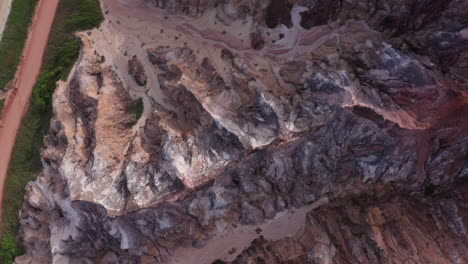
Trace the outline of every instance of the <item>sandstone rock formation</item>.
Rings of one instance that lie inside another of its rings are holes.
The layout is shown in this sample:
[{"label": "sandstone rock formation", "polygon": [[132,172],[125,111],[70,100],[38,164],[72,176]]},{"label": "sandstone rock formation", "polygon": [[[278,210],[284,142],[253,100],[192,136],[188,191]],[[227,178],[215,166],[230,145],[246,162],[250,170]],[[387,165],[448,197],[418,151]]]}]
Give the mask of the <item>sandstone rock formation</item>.
[{"label": "sandstone rock formation", "polygon": [[[468,263],[467,233],[468,165],[468,0],[400,0],[370,1],[259,1],[100,0],[107,19],[98,29],[78,34],[84,48],[67,81],[58,83],[53,102],[54,114],[42,154],[44,169],[36,181],[30,183],[21,215],[21,236],[27,253],[16,259],[16,263],[211,263],[218,259],[231,263]],[[141,118],[131,110],[135,100],[144,101],[144,111]]]}]

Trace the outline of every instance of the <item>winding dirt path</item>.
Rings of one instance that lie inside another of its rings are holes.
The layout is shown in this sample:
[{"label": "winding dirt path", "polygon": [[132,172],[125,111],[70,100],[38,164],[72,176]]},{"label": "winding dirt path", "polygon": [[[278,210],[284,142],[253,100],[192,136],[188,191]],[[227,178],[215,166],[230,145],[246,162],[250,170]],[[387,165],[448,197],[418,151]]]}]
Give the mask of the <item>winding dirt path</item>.
[{"label": "winding dirt path", "polygon": [[32,93],[33,87],[39,74],[46,45],[59,0],[39,0],[36,11],[31,24],[27,41],[23,52],[21,61],[16,73],[13,86],[13,90],[8,97],[0,124],[0,201],[3,200],[4,187],[6,180],[8,166],[18,130],[20,126],[22,119],[28,108],[29,104],[29,100]]}]

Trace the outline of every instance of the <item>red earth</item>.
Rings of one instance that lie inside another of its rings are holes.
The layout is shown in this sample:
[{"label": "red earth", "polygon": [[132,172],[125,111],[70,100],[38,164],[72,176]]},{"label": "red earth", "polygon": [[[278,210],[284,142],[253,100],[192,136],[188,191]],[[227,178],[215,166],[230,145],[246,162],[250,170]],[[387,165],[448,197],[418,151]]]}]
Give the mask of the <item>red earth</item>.
[{"label": "red earth", "polygon": [[13,84],[13,90],[8,97],[0,123],[0,201],[2,201],[7,174],[8,166],[18,130],[21,124],[22,118],[28,109],[30,97],[35,83],[39,74],[49,34],[55,15],[59,0],[40,0],[37,5],[35,14],[30,27],[27,41],[22,55],[20,64],[17,70]]}]

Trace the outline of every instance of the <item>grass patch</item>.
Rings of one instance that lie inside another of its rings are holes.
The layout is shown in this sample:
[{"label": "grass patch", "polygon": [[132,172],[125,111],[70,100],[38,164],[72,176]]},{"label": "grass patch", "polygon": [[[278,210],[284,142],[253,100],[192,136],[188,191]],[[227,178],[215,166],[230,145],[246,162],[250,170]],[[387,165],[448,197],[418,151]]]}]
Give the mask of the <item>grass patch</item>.
[{"label": "grass patch", "polygon": [[142,115],[144,110],[144,107],[143,100],[140,98],[136,100],[131,102],[126,109],[127,113],[134,114],[136,118],[137,122],[139,120]]},{"label": "grass patch", "polygon": [[5,103],[5,99],[0,99],[0,118],[1,118],[3,111],[3,110]]},{"label": "grass patch", "polygon": [[0,89],[2,89],[12,80],[13,80],[16,69],[20,61],[21,55],[27,36],[29,25],[31,21],[34,10],[38,0],[13,0],[11,9],[4,32],[3,36],[0,42]]},{"label": "grass patch", "polygon": [[13,262],[14,257],[22,253],[21,249],[16,240],[17,234],[20,226],[18,216],[20,208],[21,209],[25,192],[25,187],[30,180],[34,180],[42,169],[40,158],[40,152],[43,145],[43,139],[48,129],[52,113],[51,101],[56,82],[67,77],[79,55],[80,43],[73,34],[76,31],[84,30],[96,27],[100,24],[103,18],[98,0],[61,0],[53,23],[40,74],[33,91],[31,104],[24,118],[17,136],[8,170],[8,177],[6,183],[3,203],[2,228],[2,239],[0,243],[0,263],[8,264]]},{"label": "grass patch", "polygon": [[16,245],[16,241],[15,237],[8,236],[4,236],[1,240],[0,243],[0,247],[5,250],[0,251],[0,262],[3,263],[10,263],[14,261],[15,256],[21,253],[17,248]]},{"label": "grass patch", "polygon": [[[0,245],[0,263],[12,263],[15,256],[23,253],[20,247],[17,243],[16,239],[20,224],[19,223],[18,215],[22,205],[25,192],[25,187],[28,181],[35,179],[42,168],[39,155],[44,135],[47,129],[51,114],[48,113],[41,115],[36,114],[41,110],[36,107],[32,106],[25,116],[17,136],[8,170],[8,177],[5,186],[5,191],[3,199],[2,230],[2,239]],[[8,241],[8,247],[4,247],[4,240]],[[15,246],[10,245],[12,240]],[[13,258],[10,258],[13,252]]]}]

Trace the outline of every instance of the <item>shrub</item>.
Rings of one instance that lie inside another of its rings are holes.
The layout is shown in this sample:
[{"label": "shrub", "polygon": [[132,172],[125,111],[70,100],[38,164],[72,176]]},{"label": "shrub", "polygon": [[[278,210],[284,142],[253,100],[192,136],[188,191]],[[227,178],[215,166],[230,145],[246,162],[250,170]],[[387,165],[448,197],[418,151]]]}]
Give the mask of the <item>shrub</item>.
[{"label": "shrub", "polygon": [[65,22],[65,28],[67,32],[72,32],[85,30],[93,28],[99,26],[103,19],[103,16],[101,11],[99,2],[94,0],[82,0],[78,9],[69,16]]},{"label": "shrub", "polygon": [[0,118],[1,118],[5,102],[5,99],[0,99]]},{"label": "shrub", "polygon": [[58,80],[62,79],[62,80],[66,79],[70,71],[79,55],[80,46],[78,40],[71,38],[64,42],[64,44],[58,49],[54,59],[56,68],[48,71],[42,71],[36,83],[33,93],[33,97],[32,99],[33,103],[38,105],[42,107],[48,107],[51,103],[52,96],[55,89],[55,85]]},{"label": "shrub", "polygon": [[126,112],[130,114],[134,114],[136,119],[136,121],[138,121],[142,115],[144,110],[144,107],[143,100],[140,98],[130,103],[127,107]]},{"label": "shrub", "polygon": [[32,99],[34,104],[39,105],[43,107],[50,105],[51,100],[53,92],[53,88],[55,88],[55,84],[58,80],[62,71],[60,67],[50,72],[42,72],[39,77],[36,83],[35,88],[33,92],[33,97]]},{"label": "shrub", "polygon": [[17,240],[13,237],[9,236],[5,236],[1,239],[0,244],[0,263],[11,263],[14,261],[15,257],[21,253],[21,250],[17,248],[16,241]]}]

